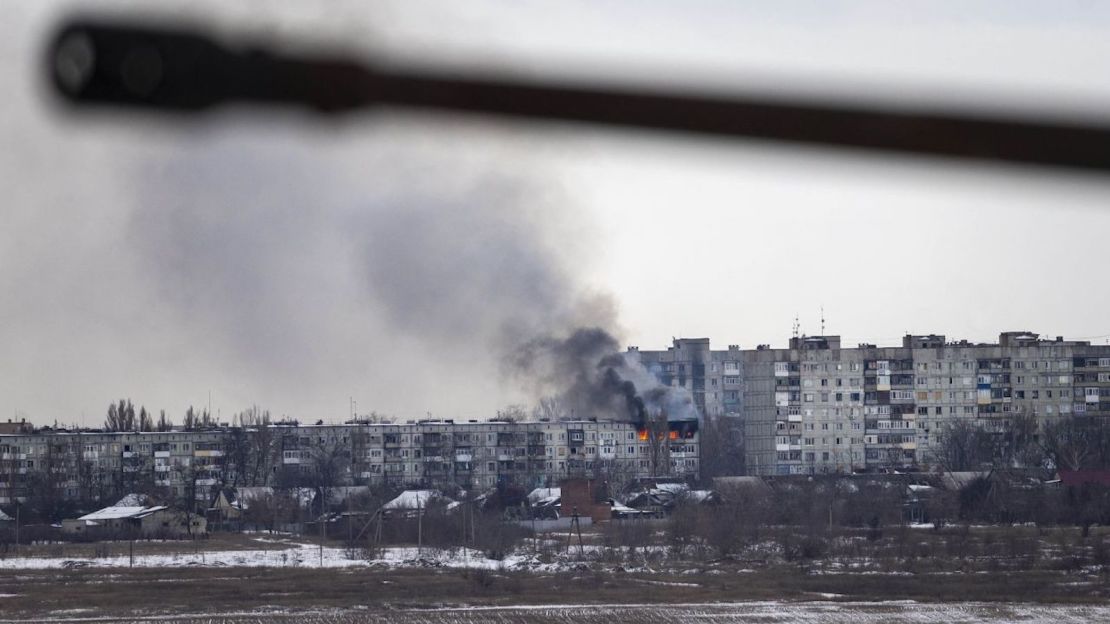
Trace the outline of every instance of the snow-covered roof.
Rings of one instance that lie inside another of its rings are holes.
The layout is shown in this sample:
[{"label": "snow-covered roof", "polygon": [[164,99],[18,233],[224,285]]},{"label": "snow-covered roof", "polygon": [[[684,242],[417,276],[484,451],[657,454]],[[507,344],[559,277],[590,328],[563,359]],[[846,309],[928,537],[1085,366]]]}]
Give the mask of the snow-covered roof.
[{"label": "snow-covered roof", "polygon": [[253,486],[249,487],[240,487],[236,489],[235,499],[232,503],[242,509],[248,508],[251,501],[267,497],[280,495],[286,492],[290,493],[298,502],[302,507],[311,504],[315,496],[315,489],[306,487],[296,488],[291,488],[287,490],[278,490],[273,487],[265,486]]},{"label": "snow-covered roof", "polygon": [[640,510],[632,508],[615,501],[613,501],[611,505],[613,513],[626,514],[636,514],[647,513]]},{"label": "snow-covered roof", "polygon": [[347,499],[354,496],[360,496],[365,494],[369,494],[370,490],[368,486],[338,486],[336,487],[328,488],[327,492],[328,496],[327,504],[332,505],[338,505],[346,502]]},{"label": "snow-covered roof", "polygon": [[148,497],[146,495],[137,493],[130,493],[115,503],[114,507],[140,507],[145,506],[148,501]]},{"label": "snow-covered roof", "polygon": [[537,488],[531,491],[527,496],[528,502],[533,505],[548,499],[561,497],[561,488],[557,487],[552,488]]},{"label": "snow-covered roof", "polygon": [[745,486],[766,487],[766,484],[761,477],[755,476],[722,476],[713,478],[714,485],[719,488],[725,486]]},{"label": "snow-covered roof", "polygon": [[451,510],[462,504],[443,496],[438,490],[407,490],[381,507],[385,511],[410,511],[423,509],[439,501],[446,502],[445,509]]},{"label": "snow-covered roof", "polygon": [[79,517],[78,520],[89,522],[101,521],[119,519],[125,519],[142,518],[155,512],[167,509],[165,506],[145,507],[141,506],[110,506],[83,516]]},{"label": "snow-covered roof", "polygon": [[680,494],[685,493],[689,488],[685,483],[657,483],[654,489],[661,490],[677,495]]},{"label": "snow-covered roof", "polygon": [[426,508],[430,501],[441,496],[439,492],[435,490],[405,490],[395,498],[383,505],[383,509],[388,510],[406,510]]},{"label": "snow-covered roof", "polygon": [[683,495],[683,497],[692,502],[701,503],[706,501],[711,498],[714,494],[711,490],[688,490]]}]

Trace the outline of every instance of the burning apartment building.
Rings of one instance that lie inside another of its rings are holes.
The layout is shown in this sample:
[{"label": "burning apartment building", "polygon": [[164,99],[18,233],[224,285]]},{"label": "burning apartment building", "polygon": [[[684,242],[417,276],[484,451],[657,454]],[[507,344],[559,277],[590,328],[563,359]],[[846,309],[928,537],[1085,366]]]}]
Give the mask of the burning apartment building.
[{"label": "burning apartment building", "polygon": [[[618,484],[646,477],[671,476],[695,481],[699,474],[697,420],[671,421],[655,427],[630,422],[598,420],[510,422],[431,420],[398,424],[288,425],[245,428],[220,427],[204,431],[139,432],[53,431],[0,435],[0,506],[47,495],[62,500],[104,501],[123,491],[148,490],[162,493],[162,499],[208,505],[225,486],[370,484],[420,488],[485,488],[511,484],[526,488],[551,485],[569,477],[592,477]],[[330,473],[322,477],[322,466],[329,466]]]}]

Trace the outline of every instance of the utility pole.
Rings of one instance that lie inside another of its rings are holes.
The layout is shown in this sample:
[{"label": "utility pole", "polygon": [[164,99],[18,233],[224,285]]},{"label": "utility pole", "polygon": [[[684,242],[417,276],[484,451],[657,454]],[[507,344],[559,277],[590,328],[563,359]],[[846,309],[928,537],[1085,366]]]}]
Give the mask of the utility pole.
[{"label": "utility pole", "polygon": [[418,556],[422,555],[422,528],[423,506],[419,496],[417,496],[417,508],[418,530]]},{"label": "utility pole", "polygon": [[326,497],[323,497],[323,492],[322,495],[321,514],[316,518],[320,528],[319,535],[320,533],[319,552],[319,567],[323,569],[323,555],[324,541],[326,533],[326,520],[324,510],[326,503]]}]

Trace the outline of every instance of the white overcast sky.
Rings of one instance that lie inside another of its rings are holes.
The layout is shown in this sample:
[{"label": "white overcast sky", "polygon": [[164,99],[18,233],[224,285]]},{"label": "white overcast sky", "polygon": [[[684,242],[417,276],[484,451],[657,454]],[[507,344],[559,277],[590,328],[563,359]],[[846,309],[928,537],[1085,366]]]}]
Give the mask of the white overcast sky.
[{"label": "white overcast sky", "polygon": [[[292,45],[333,45],[402,62],[482,66],[529,75],[575,76],[712,89],[757,89],[938,105],[954,104],[1077,117],[1110,117],[1110,6],[1095,2],[710,2],[507,1],[54,3],[6,0],[0,28],[0,398],[0,419],[23,414],[37,422],[99,423],[109,401],[125,396],[177,419],[187,406],[212,404],[224,417],[253,403],[306,420],[345,418],[352,396],[361,412],[479,418],[523,396],[501,376],[481,322],[482,303],[512,309],[517,291],[475,293],[454,283],[431,289],[401,289],[406,308],[363,286],[360,264],[397,241],[372,242],[390,210],[403,211],[409,189],[444,205],[484,202],[492,185],[495,220],[507,231],[533,228],[574,288],[612,296],[623,343],[663,349],[673,336],[709,336],[716,345],[784,344],[796,313],[805,332],[817,333],[822,305],[830,332],[847,342],[896,343],[906,331],[985,341],[1014,328],[1105,342],[1110,332],[1105,246],[1110,225],[1110,179],[1041,170],[803,150],[766,144],[392,113],[321,125],[292,115],[226,114],[178,126],[149,119],[60,116],[39,83],[43,40],[57,19],[72,11],[123,11],[142,5],[147,13],[215,24],[227,32],[266,33]],[[468,236],[466,221],[442,229]],[[522,216],[503,218],[515,200]]]}]

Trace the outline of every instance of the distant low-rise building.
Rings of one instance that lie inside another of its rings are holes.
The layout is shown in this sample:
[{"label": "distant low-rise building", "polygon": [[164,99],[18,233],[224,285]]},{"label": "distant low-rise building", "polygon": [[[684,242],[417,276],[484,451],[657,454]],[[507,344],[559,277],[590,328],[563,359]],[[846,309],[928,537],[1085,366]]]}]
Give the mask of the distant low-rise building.
[{"label": "distant low-rise building", "polygon": [[[671,421],[660,426],[613,421],[458,422],[443,420],[400,424],[274,425],[258,428],[217,428],[201,431],[140,432],[54,431],[0,435],[0,505],[48,494],[59,499],[108,502],[124,492],[149,491],[179,507],[206,511],[214,507],[224,507],[227,519],[245,507],[251,487],[304,487],[345,497],[353,486],[386,485],[395,487],[484,489],[510,483],[526,488],[552,485],[568,477],[603,477],[614,482],[661,475],[693,480],[699,476],[699,424],[697,420]],[[240,494],[236,500],[216,500],[233,483]]]},{"label": "distant low-rise building", "polygon": [[144,507],[140,506],[110,506],[74,519],[62,520],[62,533],[71,536],[109,537],[132,536],[147,538],[179,538],[189,536],[193,537],[204,535],[207,530],[207,522],[203,516],[163,506]]}]

